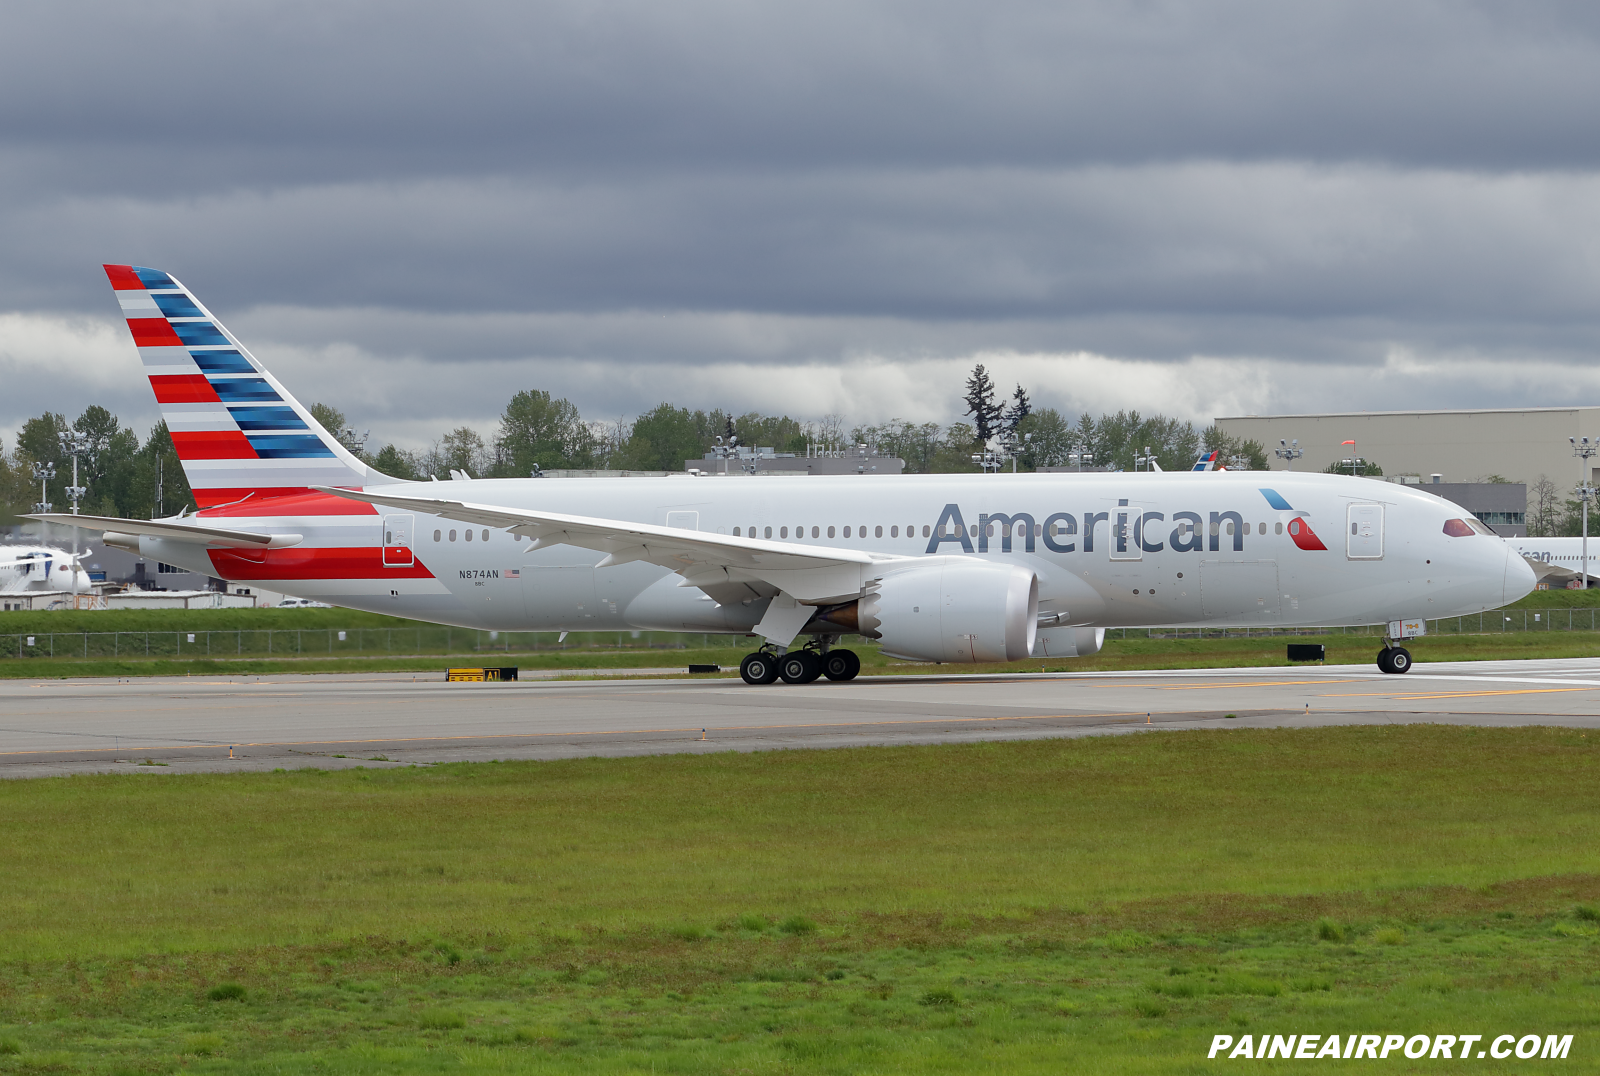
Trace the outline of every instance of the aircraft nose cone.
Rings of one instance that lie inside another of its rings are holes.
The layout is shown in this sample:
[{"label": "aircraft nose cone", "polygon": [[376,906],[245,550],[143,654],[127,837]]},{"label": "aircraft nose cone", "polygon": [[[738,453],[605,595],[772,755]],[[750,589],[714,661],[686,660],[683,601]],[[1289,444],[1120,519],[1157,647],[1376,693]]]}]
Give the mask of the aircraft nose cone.
[{"label": "aircraft nose cone", "polygon": [[1535,574],[1530,564],[1507,543],[1506,548],[1506,563],[1504,579],[1504,603],[1509,604],[1516,601],[1535,590],[1536,580]]}]

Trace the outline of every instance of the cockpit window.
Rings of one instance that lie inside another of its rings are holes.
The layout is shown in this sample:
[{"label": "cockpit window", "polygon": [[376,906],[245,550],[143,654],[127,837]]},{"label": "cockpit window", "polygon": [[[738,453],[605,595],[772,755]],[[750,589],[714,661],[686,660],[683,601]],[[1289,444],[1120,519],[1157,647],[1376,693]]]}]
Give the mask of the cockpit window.
[{"label": "cockpit window", "polygon": [[1464,519],[1453,518],[1444,522],[1443,533],[1452,537],[1467,537],[1472,536],[1474,530]]},{"label": "cockpit window", "polygon": [[1479,533],[1487,536],[1498,537],[1498,535],[1489,527],[1478,519],[1474,517],[1467,521],[1472,528]]}]

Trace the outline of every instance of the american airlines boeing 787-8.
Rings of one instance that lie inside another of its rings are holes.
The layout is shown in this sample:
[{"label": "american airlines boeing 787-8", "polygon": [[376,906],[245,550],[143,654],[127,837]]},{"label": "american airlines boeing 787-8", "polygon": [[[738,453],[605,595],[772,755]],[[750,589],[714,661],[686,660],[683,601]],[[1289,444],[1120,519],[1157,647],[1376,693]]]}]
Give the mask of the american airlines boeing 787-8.
[{"label": "american airlines boeing 787-8", "polygon": [[[539,478],[407,482],[379,473],[348,452],[176,279],[157,269],[105,266],[199,506],[195,514],[153,521],[61,515],[31,517],[105,530],[105,543],[207,574],[344,606],[469,627],[505,630],[649,629],[753,634],[764,640],[740,667],[751,683],[851,678],[860,661],[836,642],[850,633],[877,640],[887,653],[956,664],[1092,654],[1109,626],[1317,627],[1448,617],[1496,608],[1532,590],[1534,573],[1510,546],[1453,504],[1403,486],[1337,475],[1246,472],[771,477]],[[1410,655],[1386,636],[1378,665],[1390,673],[1409,669]]]}]

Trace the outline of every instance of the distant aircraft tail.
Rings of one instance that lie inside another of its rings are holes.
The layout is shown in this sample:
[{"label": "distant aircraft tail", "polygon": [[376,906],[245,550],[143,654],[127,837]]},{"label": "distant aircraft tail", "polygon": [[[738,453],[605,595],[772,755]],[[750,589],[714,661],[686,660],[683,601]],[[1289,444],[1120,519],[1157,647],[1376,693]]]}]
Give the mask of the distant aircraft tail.
[{"label": "distant aircraft tail", "polygon": [[284,497],[312,496],[310,485],[363,486],[392,480],[365,465],[316,422],[309,413],[187,289],[166,272],[137,266],[109,265],[103,266],[117,295],[199,509]]},{"label": "distant aircraft tail", "polygon": [[1200,455],[1191,469],[1194,471],[1209,471],[1215,469],[1223,469],[1218,467],[1219,457],[1219,451],[1214,450],[1210,453]]}]

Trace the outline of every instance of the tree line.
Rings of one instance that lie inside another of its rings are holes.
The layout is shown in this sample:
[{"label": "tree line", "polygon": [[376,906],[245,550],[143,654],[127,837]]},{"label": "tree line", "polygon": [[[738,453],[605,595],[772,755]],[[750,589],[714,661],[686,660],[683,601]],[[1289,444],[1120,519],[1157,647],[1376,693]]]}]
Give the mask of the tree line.
[{"label": "tree line", "polygon": [[[512,395],[490,436],[468,426],[450,430],[421,452],[386,443],[376,446],[351,441],[345,412],[323,402],[309,406],[314,418],[363,460],[388,475],[418,481],[460,470],[474,477],[526,477],[538,470],[586,469],[681,471],[685,460],[700,458],[722,437],[750,447],[771,447],[781,453],[838,452],[863,443],[905,460],[906,473],[962,473],[981,469],[972,457],[1001,440],[1015,444],[1018,471],[1071,464],[1074,452],[1092,459],[1084,468],[1134,470],[1147,449],[1165,471],[1187,469],[1202,451],[1220,450],[1223,458],[1253,469],[1267,469],[1266,451],[1258,442],[1237,440],[1210,426],[1126,410],[1099,416],[1083,414],[1070,418],[1053,408],[1034,408],[1020,385],[1004,406],[998,404],[982,366],[968,383],[969,422],[917,423],[899,419],[849,428],[839,414],[808,421],[783,415],[690,409],[665,402],[631,420],[587,421],[572,402],[535,388]],[[11,450],[0,449],[0,491],[8,523],[39,499],[39,483],[31,477],[35,463],[55,464],[46,499],[65,512],[72,467],[57,438],[70,429],[87,436],[90,448],[80,459],[80,483],[87,488],[81,510],[88,514],[143,518],[173,514],[194,504],[164,421],[143,438],[98,404],[73,420],[49,411],[24,423]]]}]

